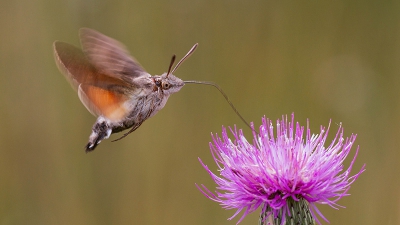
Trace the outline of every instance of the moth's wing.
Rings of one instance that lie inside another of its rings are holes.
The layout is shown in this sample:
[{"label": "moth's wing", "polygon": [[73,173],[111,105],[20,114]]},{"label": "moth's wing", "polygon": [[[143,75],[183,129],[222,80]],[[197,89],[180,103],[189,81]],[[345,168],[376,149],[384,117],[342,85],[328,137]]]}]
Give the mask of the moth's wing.
[{"label": "moth's wing", "polygon": [[100,87],[94,86],[87,84],[81,84],[78,89],[78,94],[80,99],[88,110],[93,114],[98,116],[100,115],[105,117],[112,121],[117,122],[123,120],[129,113],[129,108],[127,103],[129,99],[128,95],[111,90],[105,89]]},{"label": "moth's wing", "polygon": [[83,51],[86,55],[91,63],[98,69],[103,72],[109,75],[122,80],[130,80],[137,77],[147,74],[140,64],[131,56],[125,46],[116,40],[102,34],[92,29],[86,28],[80,28],[80,37]]},{"label": "moth's wing", "polygon": [[103,116],[113,121],[120,121],[129,114],[126,103],[130,98],[130,93],[134,93],[135,86],[114,77],[106,75],[95,68],[87,59],[81,50],[69,44],[56,41],[53,45],[56,64],[60,70],[78,93],[80,100],[91,113],[96,116]]}]

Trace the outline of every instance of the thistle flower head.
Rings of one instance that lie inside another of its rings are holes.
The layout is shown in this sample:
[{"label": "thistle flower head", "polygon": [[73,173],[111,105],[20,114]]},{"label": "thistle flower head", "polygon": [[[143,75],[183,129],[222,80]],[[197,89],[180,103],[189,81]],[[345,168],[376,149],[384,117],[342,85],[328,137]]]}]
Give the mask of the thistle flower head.
[{"label": "thistle flower head", "polygon": [[287,220],[293,217],[293,203],[302,203],[302,207],[307,206],[306,212],[319,223],[316,214],[327,220],[317,208],[315,204],[326,204],[334,208],[338,207],[337,201],[348,194],[349,187],[365,169],[365,164],[354,176],[349,175],[358,153],[358,147],[349,167],[345,169],[343,163],[349,153],[356,138],[354,134],[347,138],[343,138],[343,130],[341,123],[334,139],[326,148],[325,144],[329,129],[322,127],[317,135],[312,134],[307,124],[306,130],[298,123],[294,124],[294,114],[289,122],[287,116],[277,121],[275,135],[272,122],[264,117],[258,133],[253,131],[254,138],[252,143],[248,142],[241,131],[235,128],[230,130],[234,137],[233,142],[228,136],[226,129],[222,129],[222,137],[212,135],[213,141],[210,145],[211,151],[219,170],[219,175],[214,173],[199,159],[201,163],[210,175],[217,185],[217,192],[212,192],[203,185],[198,186],[201,192],[209,198],[220,203],[225,209],[236,209],[236,213],[229,220],[244,210],[243,216],[239,219],[238,224],[248,214],[262,207],[261,218],[271,217],[278,224],[283,224]]}]

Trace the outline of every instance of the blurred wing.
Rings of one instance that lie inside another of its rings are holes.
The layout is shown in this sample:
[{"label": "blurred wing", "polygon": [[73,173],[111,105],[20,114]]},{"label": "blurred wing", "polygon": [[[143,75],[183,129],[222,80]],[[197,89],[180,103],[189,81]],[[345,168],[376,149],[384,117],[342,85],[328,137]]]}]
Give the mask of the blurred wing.
[{"label": "blurred wing", "polygon": [[116,78],[129,81],[136,77],[148,74],[135,59],[131,56],[127,50],[124,45],[117,41],[94,30],[86,28],[80,28],[80,37],[83,50],[89,60],[96,68],[105,73]]},{"label": "blurred wing", "polygon": [[102,73],[92,66],[80,49],[66,43],[56,41],[53,45],[56,64],[60,70],[78,93],[80,100],[91,113],[96,116],[102,115],[113,121],[118,121],[124,118],[128,114],[128,110],[125,106],[125,102],[130,99],[130,93],[133,93],[135,87],[128,83],[114,77],[109,76]]},{"label": "blurred wing", "polygon": [[127,108],[126,103],[129,99],[127,95],[113,91],[107,90],[99,87],[88,85],[83,84],[79,86],[78,93],[79,97],[86,107],[92,114],[97,115],[101,115],[115,122],[121,121],[123,119],[128,115],[129,111],[128,106]]}]

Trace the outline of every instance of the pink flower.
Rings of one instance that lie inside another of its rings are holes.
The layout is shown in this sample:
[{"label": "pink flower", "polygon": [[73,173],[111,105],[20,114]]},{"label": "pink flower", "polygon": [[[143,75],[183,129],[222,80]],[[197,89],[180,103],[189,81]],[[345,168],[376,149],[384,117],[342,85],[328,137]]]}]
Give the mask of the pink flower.
[{"label": "pink flower", "polygon": [[[233,141],[228,137],[227,130],[223,128],[221,138],[216,135],[212,135],[213,141],[210,145],[212,155],[219,168],[219,176],[215,174],[199,159],[201,163],[210,175],[217,185],[217,190],[213,193],[203,185],[197,187],[207,197],[221,204],[224,209],[236,209],[236,213],[229,219],[233,218],[243,210],[244,212],[238,223],[248,214],[262,206],[261,217],[264,221],[267,217],[271,217],[275,224],[283,224],[297,216],[292,213],[293,208],[304,208],[302,217],[307,214],[319,223],[316,214],[327,220],[317,208],[316,204],[327,204],[334,208],[340,206],[335,203],[343,197],[349,195],[347,193],[351,185],[365,169],[365,164],[354,176],[349,175],[358,153],[358,147],[349,167],[344,170],[343,163],[349,153],[357,135],[352,134],[349,138],[344,138],[341,123],[335,137],[329,146],[325,147],[325,142],[327,138],[329,129],[322,127],[318,135],[311,134],[308,124],[306,130],[297,123],[294,127],[294,113],[289,123],[286,116],[277,121],[276,132],[275,136],[272,122],[264,117],[258,134],[255,132],[253,123],[253,143],[249,143],[243,135],[242,130],[230,129],[234,137]],[[293,204],[301,204],[294,207]]]}]

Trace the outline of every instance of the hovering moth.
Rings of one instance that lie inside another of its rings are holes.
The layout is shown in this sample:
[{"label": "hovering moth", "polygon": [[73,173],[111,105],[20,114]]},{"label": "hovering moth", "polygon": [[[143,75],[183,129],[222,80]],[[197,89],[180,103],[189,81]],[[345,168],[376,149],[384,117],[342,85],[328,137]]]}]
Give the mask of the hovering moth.
[{"label": "hovering moth", "polygon": [[177,92],[187,83],[212,85],[218,89],[241,119],[247,124],[232,104],[219,86],[211,82],[199,81],[184,81],[173,75],[182,62],[194,52],[198,45],[197,42],[174,68],[175,54],[172,58],[167,72],[160,75],[150,75],[143,68],[129,53],[125,46],[116,40],[89,28],[81,28],[79,32],[82,50],[64,42],[55,41],[53,45],[56,64],[78,94],[80,100],[90,113],[97,117],[85,148],[87,152],[93,151],[102,140],[109,138],[111,134],[131,129],[118,140],[123,138],[140,127],[143,122],[153,116],[164,107],[170,95]]},{"label": "hovering moth", "polygon": [[170,95],[179,91],[185,84],[183,81],[172,74],[186,58],[190,56],[198,46],[195,44],[185,57],[181,60],[173,70],[171,70],[175,57],[173,57],[168,72],[158,75],[152,76],[144,70],[140,64],[131,56],[123,44],[94,30],[83,27],[80,31],[80,37],[82,50],[66,43],[57,41],[53,44],[56,63],[58,67],[77,92],[80,100],[90,113],[98,117],[94,125],[85,151],[93,151],[102,140],[109,138],[112,133],[116,133],[130,128],[130,131],[123,137],[139,128],[142,123],[147,119],[155,115],[158,111],[164,107]]}]

